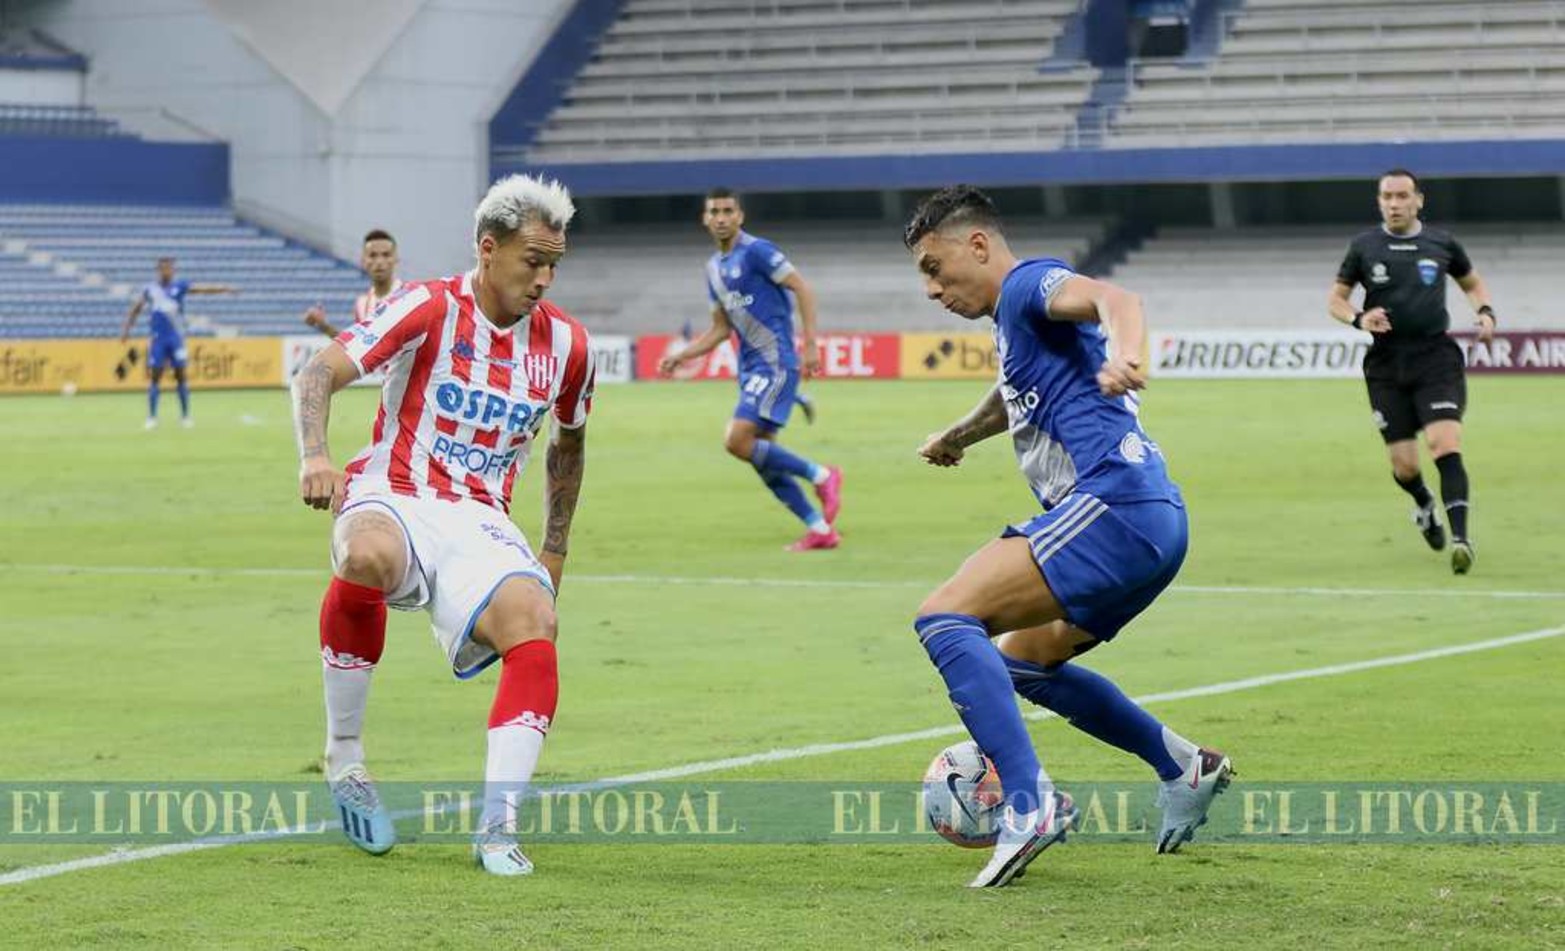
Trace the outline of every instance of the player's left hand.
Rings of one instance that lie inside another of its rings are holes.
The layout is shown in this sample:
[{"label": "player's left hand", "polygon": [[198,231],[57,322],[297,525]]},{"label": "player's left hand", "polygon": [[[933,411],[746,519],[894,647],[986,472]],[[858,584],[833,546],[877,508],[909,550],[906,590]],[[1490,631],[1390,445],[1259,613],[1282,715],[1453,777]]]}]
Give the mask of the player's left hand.
[{"label": "player's left hand", "polygon": [[1478,341],[1487,344],[1493,341],[1496,328],[1496,323],[1493,317],[1487,314],[1478,314],[1475,323]]},{"label": "player's left hand", "polygon": [[802,373],[805,378],[813,378],[820,374],[821,362],[818,350],[813,341],[806,341],[802,356]]},{"label": "player's left hand", "polygon": [[1120,396],[1130,391],[1144,389],[1146,385],[1146,376],[1139,357],[1128,357],[1121,355],[1114,355],[1104,363],[1097,375],[1097,379],[1102,393],[1106,396]]},{"label": "player's left hand", "polygon": [[545,550],[539,553],[539,561],[548,573],[554,589],[557,593],[560,587],[564,564],[565,555]]}]

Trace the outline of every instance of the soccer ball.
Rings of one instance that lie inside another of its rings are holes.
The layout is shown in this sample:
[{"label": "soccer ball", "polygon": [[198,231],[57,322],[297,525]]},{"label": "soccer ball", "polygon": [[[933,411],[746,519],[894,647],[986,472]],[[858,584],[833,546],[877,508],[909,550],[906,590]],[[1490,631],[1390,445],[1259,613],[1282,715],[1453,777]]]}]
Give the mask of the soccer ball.
[{"label": "soccer ball", "polygon": [[929,825],[947,841],[964,848],[985,848],[993,846],[998,839],[1000,810],[1004,801],[998,771],[973,740],[951,745],[940,752],[930,764],[923,779],[922,803]]}]

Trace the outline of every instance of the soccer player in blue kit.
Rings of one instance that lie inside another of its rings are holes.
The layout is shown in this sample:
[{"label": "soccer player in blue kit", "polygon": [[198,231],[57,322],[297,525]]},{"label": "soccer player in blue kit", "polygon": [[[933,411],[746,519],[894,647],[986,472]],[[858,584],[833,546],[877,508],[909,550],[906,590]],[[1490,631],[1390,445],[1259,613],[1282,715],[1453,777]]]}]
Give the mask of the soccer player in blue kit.
[{"label": "soccer player in blue kit", "polygon": [[[739,402],[725,434],[725,450],[737,459],[751,464],[771,492],[806,526],[806,534],[788,547],[790,551],[833,549],[841,543],[834,526],[841,506],[842,473],[838,468],[813,462],[783,448],[775,439],[787,423],[797,397],[801,359],[794,349],[791,293],[797,300],[803,327],[803,371],[810,376],[819,370],[814,293],[785,255],[772,243],[743,231],[744,214],[738,197],[728,188],[715,188],[707,194],[702,221],[718,248],[706,264],[707,291],[712,307],[712,327],[682,350],[661,359],[658,372],[668,376],[682,363],[703,355],[723,344],[736,331],[739,336]],[[820,512],[808,501],[797,480],[809,481],[821,505]]]},{"label": "soccer player in blue kit", "polygon": [[175,278],[173,257],[164,257],[157,260],[157,280],[146,285],[137,297],[125,320],[119,342],[124,345],[135,322],[143,308],[150,308],[150,334],[146,362],[150,374],[148,390],[149,412],[144,428],[151,430],[157,426],[161,379],[165,366],[173,369],[181,408],[181,423],[188,428],[191,424],[188,381],[186,376],[187,354],[184,341],[183,308],[186,295],[237,293],[234,287],[217,284],[195,284]]},{"label": "soccer player in blue kit", "polygon": [[997,767],[1006,803],[993,858],[970,884],[974,887],[1005,886],[1043,849],[1064,838],[1077,810],[1042,768],[1011,692],[1068,719],[1077,729],[1145,760],[1158,773],[1163,814],[1156,851],[1172,852],[1191,839],[1233,771],[1228,758],[1174,734],[1109,682],[1072,659],[1113,637],[1171,583],[1185,556],[1188,541],[1186,509],[1158,448],[1138,424],[1138,391],[1144,387],[1145,322],[1139,297],[1111,284],[1077,274],[1057,258],[1018,260],[1007,245],[997,211],[988,196],[972,186],[952,186],[927,197],[904,231],[928,296],[965,320],[992,317],[1000,367],[999,383],[969,415],[926,441],[919,452],[931,465],[956,466],[970,445],[1009,430],[1021,470],[1044,511],[983,546],[923,602],[914,626],[966,728]]}]

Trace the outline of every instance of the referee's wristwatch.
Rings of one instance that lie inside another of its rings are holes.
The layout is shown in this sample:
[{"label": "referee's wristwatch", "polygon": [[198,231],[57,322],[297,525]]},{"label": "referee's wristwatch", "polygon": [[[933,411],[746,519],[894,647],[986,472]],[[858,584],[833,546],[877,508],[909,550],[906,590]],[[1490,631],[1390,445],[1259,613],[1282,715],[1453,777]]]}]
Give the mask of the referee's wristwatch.
[{"label": "referee's wristwatch", "polygon": [[1362,319],[1364,315],[1365,311],[1359,311],[1355,313],[1351,323],[1352,328],[1362,330]]}]

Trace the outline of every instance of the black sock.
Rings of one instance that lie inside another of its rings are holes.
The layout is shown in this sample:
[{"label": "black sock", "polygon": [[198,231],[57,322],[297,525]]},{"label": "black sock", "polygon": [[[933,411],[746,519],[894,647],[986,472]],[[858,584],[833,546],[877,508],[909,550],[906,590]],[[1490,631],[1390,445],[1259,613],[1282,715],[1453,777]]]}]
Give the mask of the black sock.
[{"label": "black sock", "polygon": [[1433,496],[1427,488],[1420,474],[1415,474],[1411,481],[1403,482],[1393,471],[1394,478],[1398,486],[1410,495],[1420,508],[1427,508],[1433,503]]},{"label": "black sock", "polygon": [[1467,526],[1469,482],[1459,451],[1436,458],[1435,463],[1441,477],[1441,492],[1453,539],[1467,540]]}]

